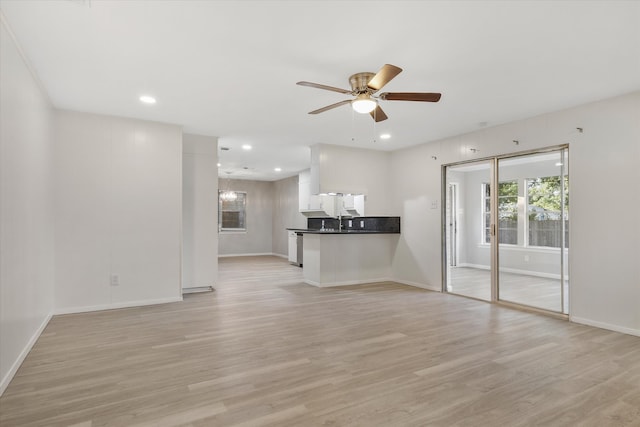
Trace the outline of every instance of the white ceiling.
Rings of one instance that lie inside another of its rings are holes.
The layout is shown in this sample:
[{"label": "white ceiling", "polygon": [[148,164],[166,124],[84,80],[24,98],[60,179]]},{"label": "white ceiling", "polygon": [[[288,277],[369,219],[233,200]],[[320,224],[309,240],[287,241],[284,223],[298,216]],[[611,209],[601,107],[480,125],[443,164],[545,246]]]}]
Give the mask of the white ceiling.
[{"label": "white ceiling", "polygon": [[[221,175],[230,170],[236,178],[272,180],[292,175],[309,166],[309,146],[318,142],[385,150],[394,150],[470,131],[544,113],[640,89],[640,1],[242,1],[0,0],[0,8],[30,63],[56,107],[180,124],[187,133],[217,136],[230,151],[222,153]],[[387,62],[405,69],[383,91],[442,92],[440,103],[381,101],[389,119],[375,125],[368,115],[355,115],[347,105],[315,116],[307,112],[348,98],[342,94],[295,85],[296,81],[305,80],[349,89],[348,76],[357,72],[376,71]],[[137,101],[142,93],[154,95],[158,101],[153,107]],[[383,142],[376,135],[388,131],[393,137]],[[254,150],[243,152],[241,144],[251,144]]]}]

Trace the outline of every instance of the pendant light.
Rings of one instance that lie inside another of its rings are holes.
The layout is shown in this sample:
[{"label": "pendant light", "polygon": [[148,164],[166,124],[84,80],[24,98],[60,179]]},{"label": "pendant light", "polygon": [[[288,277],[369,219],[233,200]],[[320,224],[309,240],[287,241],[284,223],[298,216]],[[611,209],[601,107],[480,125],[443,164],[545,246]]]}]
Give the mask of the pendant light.
[{"label": "pendant light", "polygon": [[224,173],[228,174],[227,175],[227,183],[226,188],[220,195],[220,199],[223,201],[228,202],[232,202],[236,200],[238,196],[236,192],[231,190],[230,187],[230,174],[233,172],[228,171]]}]

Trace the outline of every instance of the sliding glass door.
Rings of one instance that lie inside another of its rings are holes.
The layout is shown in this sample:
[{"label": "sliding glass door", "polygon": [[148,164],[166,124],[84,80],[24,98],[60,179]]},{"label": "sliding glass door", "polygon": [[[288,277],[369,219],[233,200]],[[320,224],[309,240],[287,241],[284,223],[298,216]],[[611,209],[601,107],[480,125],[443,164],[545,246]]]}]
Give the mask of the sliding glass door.
[{"label": "sliding glass door", "polygon": [[445,202],[446,254],[446,291],[488,301],[492,300],[492,293],[490,263],[491,258],[490,231],[491,222],[489,200],[491,173],[491,161],[482,161],[447,167],[445,171],[446,198]]},{"label": "sliding glass door", "polygon": [[499,185],[508,185],[510,196],[498,199],[498,261],[498,299],[555,312],[568,313],[568,283],[567,266],[568,252],[569,212],[568,150],[562,150],[501,159],[497,160]]},{"label": "sliding glass door", "polygon": [[488,301],[503,301],[563,314],[568,314],[568,261],[569,203],[568,148],[562,148],[532,153],[496,157],[490,159],[445,166],[443,193],[445,197],[444,221],[445,291]]}]

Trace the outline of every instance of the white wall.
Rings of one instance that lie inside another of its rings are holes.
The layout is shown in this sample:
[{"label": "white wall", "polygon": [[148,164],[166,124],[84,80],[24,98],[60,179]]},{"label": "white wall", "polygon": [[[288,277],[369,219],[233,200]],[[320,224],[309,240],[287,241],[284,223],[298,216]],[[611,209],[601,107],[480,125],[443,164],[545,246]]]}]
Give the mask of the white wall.
[{"label": "white wall", "polygon": [[225,179],[219,179],[219,188],[223,190],[230,189],[234,191],[246,192],[246,232],[219,232],[218,255],[228,255],[272,254],[273,250],[272,241],[273,234],[272,229],[274,205],[274,191],[273,182],[248,180],[229,180]]},{"label": "white wall", "polygon": [[182,288],[213,286],[217,278],[218,235],[217,228],[218,202],[217,204],[218,184],[217,151],[217,138],[197,135],[183,134],[182,178],[182,232]]},{"label": "white wall", "polygon": [[[570,311],[572,320],[620,331],[640,335],[640,253],[637,249],[640,233],[638,214],[640,210],[640,192],[637,187],[640,175],[640,91],[630,94],[471,133],[393,152],[391,156],[393,214],[402,216],[402,235],[393,261],[394,277],[399,280],[437,289],[441,288],[441,165],[466,160],[569,143],[571,193],[570,278]],[[437,201],[437,209],[432,208],[432,201]],[[577,127],[583,128],[585,133],[578,133]]]},{"label": "white wall", "polygon": [[0,19],[0,238],[0,396],[8,384],[49,319],[53,310],[53,237],[52,168],[52,136],[51,131],[52,109],[46,94],[40,87],[29,70],[4,22]]},{"label": "white wall", "polygon": [[[55,306],[57,312],[73,312],[181,300],[182,131],[178,126],[121,118],[58,110],[55,114],[55,267]],[[118,275],[119,285],[111,286],[111,275]]]},{"label": "white wall", "polygon": [[274,201],[273,209],[272,236],[272,252],[284,256],[288,255],[288,239],[287,228],[306,228],[307,222],[305,217],[299,212],[298,195],[299,190],[298,183],[298,175],[292,177],[273,182],[274,191],[273,195]]},{"label": "white wall", "polygon": [[311,182],[312,194],[336,192],[337,193],[365,194],[365,211],[367,216],[380,216],[391,215],[391,207],[388,199],[389,189],[390,153],[387,152],[326,144],[317,144],[311,147]]}]

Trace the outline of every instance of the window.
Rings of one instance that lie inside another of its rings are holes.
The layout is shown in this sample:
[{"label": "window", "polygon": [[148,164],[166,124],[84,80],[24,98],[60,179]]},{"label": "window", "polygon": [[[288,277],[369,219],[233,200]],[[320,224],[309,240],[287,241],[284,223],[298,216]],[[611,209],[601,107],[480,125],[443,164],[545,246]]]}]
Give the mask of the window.
[{"label": "window", "polygon": [[246,192],[235,192],[237,196],[236,200],[230,201],[222,200],[221,195],[223,191],[219,191],[219,214],[218,216],[219,230],[223,232],[246,231]]},{"label": "window", "polygon": [[568,247],[568,219],[569,203],[568,194],[569,188],[568,177],[564,176],[564,216],[562,212],[562,188],[560,176],[552,176],[548,177],[540,177],[526,180],[527,185],[528,243],[531,246],[554,247],[561,247],[563,237],[562,229],[564,220],[565,236],[565,247]]},{"label": "window", "polygon": [[[502,244],[518,244],[518,211],[517,207],[518,199],[518,184],[516,180],[500,182],[498,190],[498,241]],[[483,200],[482,204],[483,210],[483,243],[490,243],[491,206],[490,201],[490,183],[483,183]]]}]

